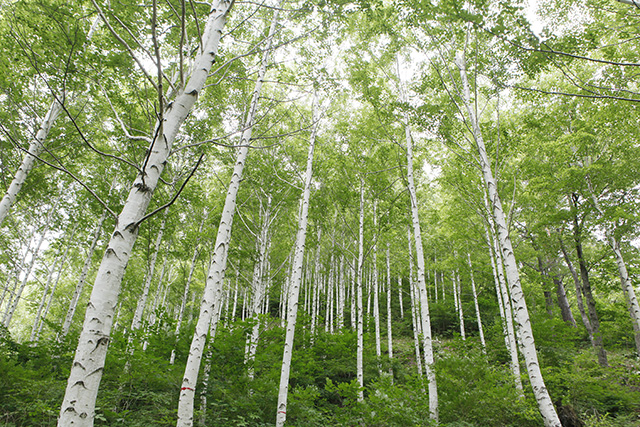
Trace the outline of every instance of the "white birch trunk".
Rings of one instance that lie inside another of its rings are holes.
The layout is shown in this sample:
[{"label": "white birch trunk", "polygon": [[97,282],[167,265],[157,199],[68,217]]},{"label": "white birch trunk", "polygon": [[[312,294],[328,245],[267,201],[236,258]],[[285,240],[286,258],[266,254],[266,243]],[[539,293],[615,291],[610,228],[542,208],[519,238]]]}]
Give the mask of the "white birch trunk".
[{"label": "white birch trunk", "polygon": [[260,328],[260,315],[265,311],[261,309],[265,299],[266,289],[265,277],[268,257],[268,253],[270,246],[269,236],[269,231],[271,223],[271,197],[268,196],[267,206],[262,211],[262,222],[261,231],[257,241],[258,251],[258,259],[254,268],[254,273],[252,283],[253,298],[252,301],[252,316],[254,323],[251,334],[247,338],[245,363],[249,379],[253,380],[254,376],[253,362],[254,362],[258,343]]},{"label": "white birch trunk", "polygon": [[364,398],[363,392],[364,388],[363,363],[363,336],[364,330],[363,317],[363,285],[362,281],[364,252],[364,209],[365,205],[364,196],[364,180],[361,176],[360,181],[360,200],[358,246],[358,259],[356,268],[357,284],[356,286],[357,290],[357,355],[356,374],[359,387],[358,394],[358,402],[363,402]]},{"label": "white birch trunk", "polygon": [[417,271],[418,279],[417,283],[420,295],[421,322],[423,335],[423,345],[425,364],[425,370],[428,383],[430,419],[438,421],[438,402],[436,378],[434,368],[434,360],[429,310],[425,278],[425,269],[424,256],[419,218],[416,192],[413,173],[413,144],[408,120],[405,116],[405,132],[407,148],[407,177],[411,206],[411,210],[417,261]]},{"label": "white birch trunk", "polygon": [[157,319],[157,311],[159,307],[161,297],[164,293],[164,279],[172,241],[169,241],[168,247],[165,253],[165,255],[154,298],[150,312],[147,319],[147,324],[145,328],[144,337],[142,348],[143,352],[147,350],[149,336],[152,326],[153,328]]},{"label": "white birch trunk", "polygon": [[52,266],[48,275],[47,279],[39,305],[35,316],[29,341],[33,342],[36,341],[36,333],[39,328],[42,311],[44,308],[55,273],[57,269],[58,264],[62,258],[62,254],[58,254]]},{"label": "white birch trunk", "polygon": [[235,321],[237,307],[238,297],[238,286],[239,268],[237,268],[236,271],[236,276],[234,284],[234,299],[232,308],[232,312],[231,316],[230,321],[231,322]]},{"label": "white birch trunk", "polygon": [[24,266],[27,256],[28,256],[32,240],[33,240],[33,234],[29,232],[29,239],[24,247],[24,252],[19,261],[14,261],[14,265],[13,272],[8,275],[5,284],[2,294],[0,298],[0,307],[4,304],[5,298],[9,297],[7,303],[10,304],[18,281],[20,272]]},{"label": "white birch trunk", "polygon": [[373,249],[373,260],[372,283],[374,298],[373,305],[373,312],[375,328],[376,348],[376,354],[378,361],[378,372],[380,376],[382,373],[380,362],[382,354],[381,349],[380,315],[379,302],[379,289],[377,265],[377,218],[376,220],[377,212],[377,201],[374,200],[373,210],[374,228],[374,233],[373,240],[374,244]]},{"label": "white birch trunk", "polygon": [[503,261],[498,242],[494,231],[493,244],[493,251],[496,256],[497,276],[504,305],[508,344],[511,360],[510,364],[512,373],[514,377],[516,389],[519,391],[523,391],[519,359],[519,355],[517,339],[513,321],[514,317],[514,311],[504,274]]},{"label": "white birch trunk", "polygon": [[[615,227],[613,230],[605,225],[605,234],[609,245],[614,253],[615,257],[622,289],[627,301],[629,314],[633,323],[634,335],[637,355],[640,355],[640,308],[630,276],[628,272],[624,258],[620,247],[620,243],[615,235]],[[604,218],[604,213],[597,198],[596,198],[590,178],[587,176],[587,182],[591,198],[599,214]]]},{"label": "white birch trunk", "polygon": [[8,329],[22,294],[27,284],[29,278],[34,267],[40,250],[50,226],[53,215],[62,197],[59,197],[49,212],[39,240],[32,253],[32,257],[28,267],[24,273],[24,276],[20,286],[15,295],[9,304],[3,320],[3,325]]},{"label": "white birch trunk", "polygon": [[479,331],[479,334],[483,351],[486,351],[486,345],[483,328],[480,311],[479,312],[479,307],[478,300],[475,283],[473,272],[473,267],[471,261],[470,255],[468,252],[467,256],[470,272],[470,276],[472,288],[472,292],[473,296],[477,322]]},{"label": "white birch trunk", "polygon": [[178,405],[177,427],[191,427],[193,423],[193,410],[196,384],[209,328],[214,313],[221,301],[222,286],[225,273],[232,227],[236,206],[236,200],[248,152],[261,89],[266,72],[276,20],[274,16],[268,35],[260,69],[253,93],[240,143],[241,147],[238,151],[232,176],[225,201],[214,248],[214,252],[207,276],[202,302],[191,345],[185,369]]},{"label": "white birch trunk", "polygon": [[452,288],[454,300],[454,307],[456,312],[459,313],[459,307],[458,294],[457,290],[455,273],[451,270],[452,277],[451,275],[452,284]]},{"label": "white birch trunk", "polygon": [[62,328],[58,339],[60,342],[64,340],[69,330],[83,289],[92,263],[92,258],[98,243],[104,222],[107,216],[106,210],[102,215],[95,229],[93,236],[78,282],[72,295]]},{"label": "white birch trunk", "polygon": [[[56,98],[51,104],[34,138],[31,142],[20,166],[0,203],[0,226],[9,213],[12,205],[13,205],[18,194],[26,180],[35,163],[36,157],[40,156],[44,150],[44,145],[47,139],[49,133],[64,108]],[[87,41],[91,40],[92,37],[99,24],[99,18],[96,17],[93,22],[87,34]]]},{"label": "white birch trunk", "polygon": [[51,289],[51,293],[48,299],[48,301],[43,313],[36,332],[34,338],[33,336],[32,341],[38,342],[40,334],[44,325],[44,320],[47,318],[57,287],[65,265],[69,250],[73,241],[74,236],[78,226],[77,223],[70,235],[64,252],[60,261],[60,265],[57,273],[56,278]]},{"label": "white birch trunk", "polygon": [[459,273],[457,269],[453,276],[454,289],[454,293],[457,294],[458,302],[458,308],[460,327],[461,336],[463,341],[467,340],[466,339],[465,327],[463,310],[461,296],[461,282]]},{"label": "white birch trunk", "polygon": [[466,72],[466,66],[463,54],[456,57],[456,64],[459,68],[463,86],[463,101],[465,105],[473,134],[484,181],[488,193],[504,263],[507,278],[510,288],[512,300],[515,306],[515,313],[518,324],[523,351],[529,377],[539,409],[546,427],[562,427],[544,382],[539,364],[529,316],[519,276],[517,264],[511,243],[508,229],[497,187],[497,183],[493,175],[485,147],[480,127],[470,100],[470,92]]},{"label": "white birch trunk", "polygon": [[403,292],[402,283],[400,275],[398,277],[398,295],[399,299],[400,313],[401,319],[404,319],[403,297]]},{"label": "white birch trunk", "polygon": [[149,270],[146,276],[142,292],[137,304],[135,313],[132,320],[131,329],[132,333],[140,328],[144,311],[148,297],[155,269],[155,265],[162,241],[168,213],[168,208],[164,210],[163,218],[155,243],[153,253],[152,253],[149,265]]},{"label": "white birch trunk", "polygon": [[298,302],[302,281],[305,246],[308,218],[309,203],[311,187],[313,159],[317,126],[317,121],[312,132],[307,159],[304,190],[300,201],[297,233],[293,261],[291,279],[288,298],[286,331],[282,363],[277,406],[276,427],[283,427],[286,420],[286,414],[291,363],[298,309]]},{"label": "white birch trunk", "polygon": [[338,299],[337,322],[337,329],[341,331],[344,327],[344,317],[346,297],[345,274],[345,266],[344,255],[341,255],[340,258],[338,274],[338,293],[339,297]]},{"label": "white birch trunk", "polygon": [[[416,354],[416,364],[419,376],[423,378],[423,373],[422,360],[420,346],[421,325],[419,303],[419,299],[416,292],[415,279],[414,281],[412,240],[411,229],[407,228],[409,263],[409,285],[411,308],[413,330],[415,354]],[[399,279],[399,283],[401,286],[400,276]]]},{"label": "white birch trunk", "polygon": [[0,226],[7,216],[19,192],[27,178],[35,163],[36,157],[40,156],[44,149],[44,144],[50,131],[63,109],[61,104],[55,99],[50,106],[34,139],[30,144],[28,151],[24,158],[3,198],[0,202]]},{"label": "white birch trunk", "polygon": [[351,269],[350,274],[350,326],[352,330],[357,328],[357,324],[356,319],[357,315],[356,308],[356,287],[357,273],[356,273],[357,267],[356,264],[357,260],[353,260],[356,261],[352,264],[356,267],[355,269]]},{"label": "white birch trunk", "polygon": [[[391,298],[392,292],[391,285],[390,262],[390,246],[387,242],[386,259],[387,275],[386,279],[387,283],[387,329],[388,351],[388,356],[390,363],[393,358],[393,350],[392,327],[392,321]],[[393,380],[393,370],[390,364],[390,373]]]},{"label": "white birch trunk", "polygon": [[197,258],[199,254],[199,245],[202,235],[202,231],[207,217],[207,213],[205,209],[198,231],[198,236],[195,243],[192,257],[190,270],[188,274],[177,318],[174,334],[176,338],[176,341],[172,350],[169,362],[171,366],[175,363],[176,347],[186,308],[191,284],[196,265]]},{"label": "white birch trunk", "polygon": [[118,299],[122,279],[138,233],[138,223],[144,216],[167,160],[179,129],[194,105],[198,94],[202,89],[215,59],[221,34],[232,3],[226,0],[220,1],[216,0],[213,4],[203,34],[203,46],[195,61],[195,66],[186,86],[166,108],[162,122],[158,124],[157,133],[158,137],[153,141],[142,172],[136,178],[120,214],[99,268],[85,316],[83,327],[68,381],[58,423],[58,427],[77,426],[93,426],[95,403],[103,370],[112,327],[114,312]]}]

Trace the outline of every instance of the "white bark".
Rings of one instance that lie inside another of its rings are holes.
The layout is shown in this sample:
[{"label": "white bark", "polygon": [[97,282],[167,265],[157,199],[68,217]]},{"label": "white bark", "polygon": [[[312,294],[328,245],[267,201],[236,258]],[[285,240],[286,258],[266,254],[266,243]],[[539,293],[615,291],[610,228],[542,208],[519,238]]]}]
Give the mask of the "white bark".
[{"label": "white bark", "polygon": [[459,274],[457,270],[453,275],[454,294],[458,295],[457,296],[458,302],[458,310],[461,336],[463,341],[466,340],[464,317],[461,296],[461,282]]},{"label": "white bark", "polygon": [[382,372],[380,364],[380,360],[382,355],[381,350],[380,314],[379,303],[379,289],[377,265],[377,217],[377,201],[374,200],[373,210],[374,228],[374,233],[373,240],[374,244],[373,249],[373,268],[372,275],[373,279],[372,282],[374,298],[373,305],[374,303],[373,312],[375,328],[376,350],[376,354],[378,361],[378,371],[380,376]]},{"label": "white bark", "polygon": [[[630,276],[628,272],[624,258],[620,247],[620,243],[615,234],[615,228],[611,229],[609,226],[605,225],[605,234],[609,245],[614,253],[622,289],[627,301],[629,314],[633,323],[634,335],[637,355],[640,355],[640,308]],[[604,218],[604,212],[596,196],[589,176],[586,177],[591,198],[600,216]]]},{"label": "white bark", "polygon": [[21,257],[19,261],[14,261],[14,267],[12,272],[7,277],[2,294],[0,298],[0,308],[4,303],[5,299],[8,295],[7,306],[4,312],[6,313],[11,302],[18,282],[20,272],[24,266],[27,256],[28,256],[32,240],[33,240],[33,234],[29,232],[29,239],[26,244],[24,248],[24,253]]},{"label": "white bark", "polygon": [[[357,328],[357,324],[356,319],[357,315],[356,308],[356,285],[357,275],[356,271],[357,269],[357,265],[356,268],[350,270],[350,326],[352,330]],[[353,260],[355,261],[353,265],[355,266],[357,261]]]},{"label": "white bark", "polygon": [[510,238],[506,220],[498,192],[497,186],[486,151],[480,127],[473,107],[471,102],[469,86],[466,73],[466,66],[463,54],[456,57],[456,64],[459,68],[463,86],[463,101],[472,130],[484,181],[491,205],[504,265],[511,292],[511,297],[515,307],[515,315],[518,323],[519,333],[526,365],[530,380],[538,406],[546,427],[562,427],[544,382],[540,368],[529,316],[519,276],[517,265]]},{"label": "white bark", "polygon": [[[392,361],[393,357],[392,323],[391,297],[392,291],[391,286],[390,263],[390,246],[387,242],[386,258],[387,276],[386,274],[387,288],[387,329],[388,351],[388,356],[390,361]],[[392,367],[390,367],[390,372],[393,379],[393,374]]]},{"label": "white bark", "polygon": [[252,328],[251,334],[247,337],[245,363],[247,370],[248,376],[252,381],[254,377],[253,365],[257,348],[261,324],[260,323],[260,315],[265,311],[261,309],[265,299],[266,290],[266,283],[264,279],[267,271],[268,254],[270,246],[270,226],[272,222],[271,213],[271,197],[268,196],[266,208],[261,209],[262,223],[261,230],[256,243],[258,247],[258,258],[254,268],[254,273],[252,281],[252,318],[255,322]]},{"label": "white bark", "polygon": [[162,241],[166,224],[168,212],[168,207],[164,212],[163,217],[157,237],[155,242],[154,249],[149,262],[149,269],[146,276],[141,296],[138,301],[131,325],[131,332],[137,331],[141,324],[144,311],[148,297],[151,283],[152,282],[155,269],[155,265]]},{"label": "white bark", "polygon": [[313,159],[317,126],[317,121],[312,132],[307,159],[304,190],[300,202],[298,221],[298,226],[289,291],[287,309],[287,321],[278,397],[276,421],[276,427],[283,427],[286,420],[286,414],[291,363],[297,316],[299,295],[302,282],[303,266],[308,218],[309,203],[311,187]]},{"label": "white bark", "polygon": [[[419,300],[416,291],[413,268],[413,256],[411,231],[409,227],[407,230],[409,258],[409,284],[411,308],[414,342],[414,346],[416,358],[416,364],[419,376],[422,377],[424,372],[422,365],[422,360],[420,348],[421,323],[420,318]],[[400,277],[399,279],[399,283],[401,286]]]},{"label": "white bark", "polygon": [[99,268],[85,316],[83,327],[68,381],[58,423],[58,427],[77,426],[93,426],[95,403],[104,365],[112,327],[114,311],[117,304],[122,279],[138,233],[138,223],[144,216],[167,160],[177,133],[196,101],[197,95],[202,89],[215,59],[222,30],[232,3],[216,0],[213,5],[203,32],[203,46],[195,61],[195,67],[185,87],[165,109],[163,121],[158,124],[157,137],[152,143],[142,171],[136,178],[120,214]]},{"label": "white bark", "polygon": [[221,295],[228,254],[237,196],[248,152],[260,94],[267,66],[276,19],[274,19],[270,28],[261,65],[252,96],[240,143],[241,147],[238,151],[232,176],[225,201],[214,248],[214,252],[207,276],[202,302],[191,345],[185,369],[178,405],[177,427],[189,427],[193,425],[193,409],[196,384],[209,328],[212,318],[222,300]]},{"label": "white bark", "polygon": [[95,229],[90,247],[89,248],[78,282],[72,295],[62,328],[58,340],[61,341],[66,337],[72,322],[77,306],[80,297],[85,284],[92,261],[92,258],[96,248],[102,229],[105,220],[108,212],[104,211]]},{"label": "white bark", "polygon": [[33,324],[32,329],[31,335],[29,341],[33,342],[36,341],[36,333],[39,328],[42,311],[46,302],[50,287],[54,276],[57,269],[58,264],[62,258],[62,254],[58,254],[51,268],[47,278],[47,281],[44,288],[40,303],[37,310]]},{"label": "white bark", "polygon": [[403,292],[402,283],[400,275],[398,277],[398,292],[400,311],[401,319],[404,319],[403,297]]},{"label": "white bark", "polygon": [[432,337],[428,302],[425,278],[425,269],[424,256],[419,218],[416,192],[413,173],[413,143],[407,117],[405,119],[405,132],[407,148],[407,177],[411,206],[411,210],[416,253],[418,282],[417,283],[420,295],[421,322],[423,335],[423,344],[425,363],[425,370],[428,383],[430,418],[436,421],[438,420],[438,402],[436,378],[434,368],[434,358],[432,344]]},{"label": "white bark", "polygon": [[496,257],[497,276],[505,312],[505,317],[507,332],[508,347],[511,358],[510,366],[514,378],[516,390],[523,391],[519,359],[519,355],[517,339],[513,321],[514,319],[514,311],[504,274],[503,261],[498,242],[494,230],[493,237],[493,251]]},{"label": "white bark", "polygon": [[36,332],[34,337],[32,337],[32,341],[38,342],[40,334],[44,325],[44,320],[47,318],[57,287],[65,265],[69,250],[73,241],[74,236],[78,226],[77,223],[70,235],[64,252],[60,261],[60,265],[48,299],[48,301],[43,313]]},{"label": "white bark", "polygon": [[357,353],[356,376],[359,387],[358,394],[358,402],[362,402],[365,398],[363,393],[364,387],[363,362],[363,314],[363,285],[362,281],[364,252],[364,209],[365,205],[364,196],[364,180],[361,176],[360,181],[360,200],[358,246],[358,259],[356,268],[357,284],[356,286],[357,290]]},{"label": "white bark", "polygon": [[40,156],[44,149],[44,143],[52,127],[59,116],[63,109],[61,104],[55,99],[50,106],[34,139],[30,144],[28,151],[15,175],[4,196],[0,203],[0,226],[7,216],[19,192],[27,178],[35,163],[36,157]]},{"label": "white bark", "polygon": [[479,307],[478,300],[475,283],[473,271],[473,267],[471,261],[470,255],[468,252],[467,256],[470,272],[470,276],[472,288],[472,292],[473,296],[477,322],[479,331],[479,334],[483,351],[486,350],[486,345],[483,328],[480,311],[479,312]]},{"label": "white bark", "polygon": [[199,254],[199,243],[202,236],[202,231],[208,214],[205,211],[198,230],[198,236],[196,240],[190,266],[190,270],[188,274],[177,318],[174,334],[176,338],[176,342],[172,350],[169,363],[172,365],[175,363],[175,359],[177,342],[184,317],[185,311],[190,290],[190,285],[192,280],[196,265],[197,258]]},{"label": "white bark", "polygon": [[22,294],[27,284],[29,278],[34,267],[40,250],[50,226],[53,215],[62,197],[59,197],[50,210],[47,216],[46,221],[37,244],[32,253],[32,256],[29,265],[24,273],[23,279],[19,288],[8,306],[7,310],[3,319],[3,325],[8,329]]}]

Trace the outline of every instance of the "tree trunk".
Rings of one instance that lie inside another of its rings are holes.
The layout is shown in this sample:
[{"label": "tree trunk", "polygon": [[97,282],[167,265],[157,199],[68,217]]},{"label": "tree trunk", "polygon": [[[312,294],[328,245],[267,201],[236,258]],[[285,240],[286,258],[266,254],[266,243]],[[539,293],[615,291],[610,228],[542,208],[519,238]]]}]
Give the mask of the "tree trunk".
[{"label": "tree trunk", "polygon": [[[630,278],[622,252],[620,247],[620,243],[615,234],[615,227],[612,229],[605,225],[605,233],[608,243],[615,255],[616,263],[618,270],[621,286],[627,302],[627,306],[631,319],[634,331],[634,336],[636,347],[636,353],[640,356],[640,306],[638,303],[633,285]],[[595,195],[591,181],[587,174],[587,182],[589,190],[593,203],[600,215],[604,218],[604,212],[601,207],[599,202]]]},{"label": "tree trunk", "polygon": [[[593,334],[593,342],[595,351],[600,365],[604,367],[608,366],[607,354],[604,348],[602,335],[600,331],[600,325],[597,313],[595,300],[592,293],[586,261],[584,257],[582,245],[581,230],[577,214],[574,210],[573,221],[573,234],[577,257],[578,258],[583,295],[586,300],[590,323]],[[572,208],[576,210],[575,202],[570,195],[569,200]]]},{"label": "tree trunk", "polygon": [[581,317],[584,326],[588,333],[589,338],[592,345],[595,348],[593,333],[589,318],[586,312],[585,312],[582,295],[583,294],[582,287],[580,283],[580,279],[571,260],[561,237],[559,236],[558,238],[565,263],[569,269],[574,282],[576,293],[576,301]]},{"label": "tree trunk", "polygon": [[562,279],[559,275],[553,275],[553,281],[556,286],[556,292],[558,303],[561,313],[564,322],[574,327],[577,326],[569,305]]},{"label": "tree trunk", "polygon": [[377,201],[374,199],[373,212],[374,221],[373,252],[372,282],[374,301],[373,312],[375,329],[376,351],[378,370],[378,374],[381,375],[382,373],[380,362],[382,357],[381,348],[380,314],[379,303],[379,289],[377,265],[377,218],[376,220],[377,212]]},{"label": "tree trunk", "polygon": [[539,364],[529,316],[524,295],[520,281],[518,269],[510,238],[506,220],[498,192],[497,183],[493,175],[487,154],[479,123],[471,103],[464,56],[459,54],[456,59],[456,64],[459,68],[463,86],[463,100],[471,126],[484,181],[492,207],[493,218],[497,229],[498,239],[503,256],[504,265],[511,292],[511,297],[515,307],[515,312],[519,330],[519,336],[522,340],[523,352],[530,380],[538,406],[546,427],[561,427],[561,424],[543,379]]},{"label": "tree trunk", "polygon": [[5,298],[9,297],[7,304],[9,305],[13,297],[17,284],[19,277],[20,272],[24,266],[31,244],[33,240],[33,234],[29,232],[29,239],[24,247],[24,254],[21,256],[19,261],[14,259],[14,265],[13,272],[8,275],[5,284],[2,294],[0,298],[0,307],[4,304]]},{"label": "tree trunk", "polygon": [[23,160],[4,196],[0,203],[0,226],[7,216],[16,198],[18,193],[22,187],[35,163],[36,157],[40,156],[44,149],[44,143],[50,131],[63,109],[62,105],[55,99],[50,106],[34,139],[30,144],[28,151]]},{"label": "tree trunk", "polygon": [[413,271],[413,265],[412,242],[411,231],[408,227],[407,231],[408,233],[409,265],[409,283],[411,307],[413,332],[415,353],[416,355],[416,363],[418,374],[422,379],[423,376],[422,360],[420,346],[421,322],[420,317],[419,298],[417,294]]},{"label": "tree trunk", "polygon": [[112,327],[113,317],[119,294],[121,282],[138,233],[139,222],[144,216],[165,165],[178,131],[195,103],[198,93],[202,90],[216,56],[220,36],[232,3],[224,0],[212,3],[212,10],[203,32],[203,46],[195,61],[193,71],[185,87],[167,107],[157,129],[157,138],[153,141],[141,171],[136,178],[121,212],[100,266],[85,315],[85,319],[68,382],[58,421],[58,427],[77,426],[93,426],[95,403],[103,370]]},{"label": "tree trunk", "polygon": [[40,302],[35,317],[32,328],[31,335],[29,341],[33,342],[37,342],[36,335],[39,328],[42,312],[44,308],[54,276],[58,266],[58,264],[62,258],[62,254],[59,253],[50,269]]},{"label": "tree trunk", "polygon": [[363,284],[362,279],[363,273],[364,251],[364,211],[365,207],[364,190],[364,178],[360,177],[360,200],[358,246],[358,260],[356,268],[357,282],[357,359],[357,367],[356,374],[359,387],[358,394],[358,402],[363,402],[364,398],[363,349],[363,336],[364,332],[363,315]]},{"label": "tree trunk", "polygon": [[274,33],[277,21],[277,11],[276,9],[268,34],[260,68],[258,74],[240,143],[241,147],[238,152],[231,180],[226,197],[214,248],[214,252],[207,276],[200,312],[194,333],[185,369],[178,405],[177,427],[191,427],[193,423],[193,411],[195,390],[202,357],[210,324],[217,305],[221,303],[221,295],[229,248],[232,225],[236,207],[236,200],[250,144],[253,127],[256,117],[258,103],[268,63]]},{"label": "tree trunk", "polygon": [[486,345],[480,312],[479,307],[476,289],[474,277],[473,272],[473,267],[471,261],[470,255],[468,252],[467,257],[469,267],[471,284],[472,286],[472,292],[473,296],[476,315],[480,338],[482,347],[483,347],[483,351],[486,351]]},{"label": "tree trunk", "polygon": [[[518,354],[518,350],[513,323],[513,312],[512,307],[504,277],[502,262],[493,225],[491,234],[485,223],[485,233],[490,253],[490,257],[493,271],[497,297],[503,322],[503,329],[505,341],[505,345],[510,355],[510,366],[516,388],[522,396],[523,389]],[[487,209],[490,209],[487,198],[485,192],[485,204]],[[489,224],[493,224],[490,218],[488,218]]]},{"label": "tree trunk", "polygon": [[206,219],[206,213],[205,216],[202,220],[198,232],[198,236],[194,246],[194,250],[191,261],[191,266],[187,278],[176,322],[176,326],[174,334],[176,338],[176,342],[170,356],[170,365],[175,364],[175,353],[181,327],[183,321],[190,289],[190,285],[192,280],[196,265],[197,258],[199,254],[199,244],[204,223]]},{"label": "tree trunk", "polygon": [[[387,276],[386,275],[387,287],[387,328],[388,350],[388,358],[391,363],[393,359],[393,351],[392,328],[392,321],[391,298],[392,292],[391,285],[390,262],[390,246],[387,242],[386,258]],[[390,362],[390,373],[393,381],[393,368]]]},{"label": "tree trunk", "polygon": [[457,295],[458,301],[458,308],[460,327],[460,331],[462,339],[464,342],[466,339],[464,316],[461,295],[461,282],[460,278],[459,273],[456,268],[456,272],[454,274],[454,291]]},{"label": "tree trunk", "polygon": [[307,160],[304,190],[300,202],[298,218],[298,224],[290,285],[288,298],[286,331],[282,363],[277,406],[276,427],[283,427],[286,420],[286,414],[291,363],[298,310],[298,304],[300,289],[302,283],[303,265],[308,219],[309,202],[311,189],[313,158],[318,123],[314,116],[315,123],[311,136]]},{"label": "tree trunk", "polygon": [[162,241],[168,213],[168,207],[164,212],[162,221],[156,240],[153,253],[152,253],[149,264],[149,271],[147,272],[141,296],[139,297],[136,309],[132,320],[131,329],[131,333],[128,344],[129,350],[133,355],[134,348],[133,343],[134,333],[138,330],[142,323],[142,319],[149,293],[152,280],[154,275],[155,265]]},{"label": "tree trunk", "polygon": [[56,278],[51,289],[51,293],[48,299],[47,304],[42,315],[42,318],[39,325],[34,337],[33,337],[32,341],[38,342],[38,340],[44,324],[44,320],[47,318],[57,287],[59,280],[64,268],[70,247],[71,247],[75,233],[77,229],[78,225],[76,225],[72,231],[70,235],[64,252],[61,259]]},{"label": "tree trunk", "polygon": [[407,117],[405,119],[405,129],[407,149],[407,175],[408,187],[410,198],[412,219],[416,252],[417,268],[417,282],[420,298],[421,320],[426,377],[428,382],[430,419],[438,421],[438,402],[436,378],[434,368],[434,359],[432,343],[432,336],[428,301],[425,278],[425,269],[424,256],[419,218],[416,192],[413,173],[413,144]]},{"label": "tree trunk", "polygon": [[254,375],[253,363],[254,361],[258,343],[260,328],[260,315],[264,312],[261,308],[264,302],[267,289],[264,278],[266,274],[268,257],[270,246],[270,226],[272,222],[271,213],[271,197],[268,196],[266,208],[261,209],[262,223],[261,230],[256,243],[258,247],[258,259],[254,267],[254,273],[252,283],[253,301],[252,308],[252,318],[254,321],[251,334],[247,337],[245,363],[249,379],[253,381]]},{"label": "tree trunk", "polygon": [[71,298],[67,312],[58,340],[60,342],[64,340],[69,330],[83,289],[91,266],[93,254],[94,254],[105,221],[108,213],[104,211],[95,229],[90,247],[89,248],[82,270],[73,294]]},{"label": "tree trunk", "polygon": [[59,197],[50,210],[47,216],[45,224],[43,228],[42,233],[38,242],[32,253],[32,257],[27,269],[24,273],[24,277],[15,295],[8,305],[3,321],[3,324],[8,330],[14,313],[20,300],[22,294],[27,284],[29,278],[34,267],[41,247],[44,241],[51,224],[52,218],[62,197]]}]

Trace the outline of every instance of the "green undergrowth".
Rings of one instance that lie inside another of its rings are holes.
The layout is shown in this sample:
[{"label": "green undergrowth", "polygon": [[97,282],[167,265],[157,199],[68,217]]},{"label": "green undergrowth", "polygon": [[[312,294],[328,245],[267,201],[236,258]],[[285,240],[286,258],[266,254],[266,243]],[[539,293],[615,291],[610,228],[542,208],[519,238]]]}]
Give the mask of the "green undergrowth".
[{"label": "green undergrowth", "polygon": [[[364,372],[365,376],[364,401],[358,402],[359,391],[355,374],[356,334],[349,330],[333,334],[320,331],[312,338],[308,330],[301,327],[297,332],[287,413],[287,425],[302,427],[327,426],[431,426],[427,385],[417,374],[413,339],[400,333],[394,340],[394,360],[389,361],[385,352],[380,360],[376,360],[373,334],[365,334]],[[523,366],[521,376],[526,389],[522,395],[516,391],[501,344],[488,332],[488,352],[481,351],[477,338],[473,336],[464,341],[458,337],[434,342],[439,396],[439,425],[453,427],[535,427],[543,425]],[[560,332],[539,335],[540,358],[547,386],[565,425],[592,427],[638,426],[640,418],[640,362],[625,349],[609,351],[609,367],[599,367],[591,349],[579,340],[552,345],[549,340]],[[151,337],[147,351],[137,347],[132,357],[125,349],[126,337],[115,336],[107,360],[96,411],[95,426],[175,426],[178,396],[189,342],[188,336],[179,337],[176,364],[170,365],[169,359],[175,339],[167,336]],[[283,332],[277,321],[262,333],[254,365],[255,379],[249,380],[244,363],[245,337],[252,324],[237,321],[233,328],[221,327],[211,348],[212,362],[205,412],[197,398],[195,420],[206,417],[206,425],[225,426],[274,426]],[[71,338],[68,343],[19,344],[5,336],[0,346],[0,425],[34,427],[55,425],[73,355]]]}]

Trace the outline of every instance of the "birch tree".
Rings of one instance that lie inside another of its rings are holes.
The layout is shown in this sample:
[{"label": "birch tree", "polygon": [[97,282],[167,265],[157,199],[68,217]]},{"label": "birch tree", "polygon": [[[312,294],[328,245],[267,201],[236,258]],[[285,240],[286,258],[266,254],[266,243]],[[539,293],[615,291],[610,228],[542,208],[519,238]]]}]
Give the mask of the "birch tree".
[{"label": "birch tree", "polygon": [[456,57],[455,63],[459,70],[462,84],[462,101],[471,129],[474,145],[478,155],[477,159],[479,163],[491,206],[493,219],[495,223],[506,274],[510,289],[510,294],[515,307],[515,314],[518,324],[519,332],[530,381],[537,401],[540,412],[547,427],[559,427],[561,424],[544,382],[540,368],[529,316],[520,281],[518,269],[510,238],[506,220],[498,192],[497,186],[486,151],[481,129],[471,99],[471,94],[466,72],[466,61],[463,53],[459,53]]},{"label": "birch tree", "polygon": [[[198,93],[202,90],[216,56],[219,42],[232,2],[215,1],[203,31],[202,46],[194,62],[193,70],[188,80],[172,101],[165,106],[162,92],[159,101],[160,116],[156,128],[157,132],[138,175],[134,181],[126,201],[120,213],[97,274],[88,306],[61,408],[58,426],[92,426],[95,413],[95,403],[103,370],[122,278],[137,236],[139,228],[165,165],[178,131],[195,103]],[[157,84],[162,88],[162,74]]]},{"label": "birch tree", "polygon": [[312,181],[314,152],[318,126],[318,117],[314,115],[314,124],[309,144],[303,190],[299,203],[298,222],[289,289],[286,309],[287,313],[285,341],[281,368],[276,417],[276,426],[281,427],[285,425],[287,407],[290,372],[298,310],[298,305],[300,290],[302,284],[303,266],[308,219],[309,205]]},{"label": "birch tree", "polygon": [[248,155],[253,127],[257,118],[257,110],[261,91],[267,69],[273,38],[276,28],[278,15],[276,10],[270,26],[256,82],[248,109],[232,175],[225,201],[214,247],[214,251],[207,275],[200,311],[192,340],[186,365],[179,399],[177,427],[193,426],[193,410],[195,391],[198,375],[206,341],[212,318],[218,306],[222,301],[221,296],[228,255],[231,232],[236,206],[236,200],[246,160]]}]

